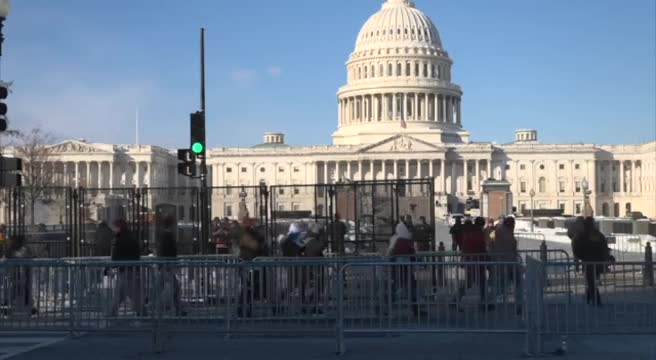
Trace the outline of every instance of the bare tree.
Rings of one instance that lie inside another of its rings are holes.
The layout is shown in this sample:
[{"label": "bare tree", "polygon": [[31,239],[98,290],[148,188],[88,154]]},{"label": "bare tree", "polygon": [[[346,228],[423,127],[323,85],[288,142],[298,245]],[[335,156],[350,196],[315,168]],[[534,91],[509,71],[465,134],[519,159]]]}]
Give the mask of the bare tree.
[{"label": "bare tree", "polygon": [[43,201],[47,193],[48,188],[52,187],[54,180],[54,170],[53,166],[49,165],[53,152],[52,144],[54,139],[52,135],[39,127],[36,127],[32,129],[19,134],[17,144],[15,148],[15,156],[23,159],[23,185],[22,189],[28,208],[30,215],[30,224],[35,225],[35,207],[38,201]]}]

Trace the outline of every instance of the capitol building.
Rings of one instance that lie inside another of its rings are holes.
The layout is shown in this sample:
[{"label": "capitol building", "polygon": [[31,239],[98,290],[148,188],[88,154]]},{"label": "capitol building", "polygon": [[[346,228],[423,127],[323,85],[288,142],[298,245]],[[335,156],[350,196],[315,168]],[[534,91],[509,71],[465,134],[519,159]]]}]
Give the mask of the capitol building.
[{"label": "capitol building", "polygon": [[[209,182],[214,187],[257,186],[262,183],[274,185],[330,184],[345,181],[433,178],[435,183],[435,215],[443,216],[450,212],[463,212],[467,199],[480,199],[482,182],[491,178],[510,182],[514,205],[520,213],[530,208],[532,200],[536,209],[562,209],[565,214],[575,215],[583,212],[585,184],[589,187],[591,205],[598,216],[623,216],[629,211],[638,211],[656,219],[656,141],[642,144],[604,145],[587,143],[565,144],[541,143],[537,129],[520,129],[515,131],[513,142],[505,144],[475,141],[466,129],[467,120],[462,110],[466,105],[465,91],[457,83],[457,73],[453,73],[453,59],[443,45],[437,27],[411,0],[388,0],[366,22],[357,37],[355,47],[346,63],[347,83],[337,90],[338,119],[332,145],[310,146],[291,146],[286,144],[285,134],[277,132],[264,133],[262,144],[248,147],[208,149]],[[153,188],[196,186],[197,182],[177,175],[177,156],[173,150],[155,146],[100,144],[74,140],[53,145],[52,165],[55,185],[94,188],[146,186]],[[212,204],[213,216],[236,216],[240,191],[225,190]],[[308,196],[299,190],[278,194],[275,210],[302,210],[307,208]]]}]

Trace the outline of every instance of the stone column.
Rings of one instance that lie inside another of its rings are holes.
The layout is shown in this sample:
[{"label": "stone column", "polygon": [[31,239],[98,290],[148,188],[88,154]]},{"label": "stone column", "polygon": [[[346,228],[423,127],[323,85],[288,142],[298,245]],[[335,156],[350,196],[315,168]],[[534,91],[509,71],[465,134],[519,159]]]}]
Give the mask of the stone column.
[{"label": "stone column", "polygon": [[624,169],[625,163],[624,165],[624,160],[621,160],[620,163],[620,184],[619,182],[620,190],[619,188],[620,193],[625,193],[625,167]]},{"label": "stone column", "polygon": [[341,179],[340,166],[340,161],[336,161],[336,167],[335,174],[336,172],[335,178],[336,176],[336,181],[339,181]]},{"label": "stone column", "polygon": [[473,189],[476,194],[479,194],[481,185],[480,184],[480,159],[476,159],[475,166],[476,175],[475,176],[475,188]]},{"label": "stone column", "polygon": [[114,186],[114,176],[113,171],[114,163],[113,161],[109,161],[108,163],[109,169],[109,175],[108,186],[109,188],[113,188]]},{"label": "stone column", "polygon": [[370,166],[371,180],[375,181],[376,179],[375,166],[375,162],[374,160],[370,160],[369,162]]},{"label": "stone column", "polygon": [[414,101],[413,118],[415,121],[419,121],[420,120],[419,113],[419,93],[414,93]]},{"label": "stone column", "polygon": [[450,185],[450,193],[454,194],[455,195],[458,191],[457,170],[457,161],[453,161],[452,164],[451,178]]},{"label": "stone column", "polygon": [[397,112],[397,100],[396,93],[393,93],[392,96],[392,115],[391,120],[396,120]]},{"label": "stone column", "polygon": [[429,95],[428,93],[424,93],[424,113],[422,117],[422,120],[425,121],[430,121],[429,112]]},{"label": "stone column", "polygon": [[442,123],[446,123],[447,121],[447,104],[446,95],[442,95],[442,99],[441,104],[442,102],[441,111],[441,121]]},{"label": "stone column", "polygon": [[434,100],[433,98],[434,106],[433,117],[433,121],[438,122],[439,122],[439,98],[437,94],[434,94]]},{"label": "stone column", "polygon": [[362,160],[359,160],[358,163],[358,168],[359,176],[361,181],[364,180],[364,177]]},{"label": "stone column", "polygon": [[101,162],[97,162],[97,180],[96,178],[98,188],[102,188],[103,187],[102,182],[103,177],[102,173],[102,169],[103,165],[104,162],[100,161]]},{"label": "stone column", "polygon": [[[487,179],[492,178],[493,178],[493,175],[491,174],[492,170],[492,166],[491,165],[492,159],[490,158],[486,160],[487,164],[487,172],[486,177]],[[503,176],[501,177],[505,179],[505,176]],[[506,170],[502,170],[502,172],[504,171]],[[486,180],[485,178],[484,180]]]},{"label": "stone column", "polygon": [[86,173],[85,186],[86,188],[90,188],[91,186],[91,174],[90,167],[91,163],[92,162],[88,161],[86,163]]},{"label": "stone column", "polygon": [[457,101],[457,125],[460,126],[462,125],[462,117],[461,110],[462,112],[461,101],[460,97]]},{"label": "stone column", "polygon": [[[146,164],[146,171],[144,183],[144,186],[153,187],[152,165],[151,161],[147,161]],[[236,170],[238,175],[240,171],[241,170],[239,166]]]},{"label": "stone column", "polygon": [[77,162],[74,162],[74,181],[75,187],[80,187],[81,183],[80,175],[80,171],[79,166],[80,162],[79,161],[75,161]]},{"label": "stone column", "polygon": [[347,178],[350,180],[352,180],[351,165],[351,161],[349,161],[351,160],[347,161]]},{"label": "stone column", "polygon": [[466,158],[464,161],[464,180],[463,193],[466,195],[469,189],[468,186],[469,172],[468,161]]},{"label": "stone column", "polygon": [[429,159],[429,175],[432,179],[433,178],[435,177],[434,172],[434,166],[432,158],[430,161]]},{"label": "stone column", "polygon": [[406,179],[410,179],[410,161],[406,159],[405,162],[405,172],[404,174]]},{"label": "stone column", "polygon": [[421,179],[421,160],[419,159],[416,160],[417,164],[417,169],[416,173],[417,175],[417,179]]},{"label": "stone column", "polygon": [[440,175],[442,178],[442,187],[441,191],[444,193],[446,193],[447,189],[447,185],[446,166],[446,158],[440,160]]},{"label": "stone column", "polygon": [[637,181],[636,170],[636,162],[632,160],[631,163],[631,175],[630,179],[631,179],[630,185],[631,187],[630,192],[632,193],[636,193],[636,185]]},{"label": "stone column", "polygon": [[[328,163],[329,162],[325,161],[322,163],[324,164],[323,175],[322,184],[329,184],[328,177]],[[275,171],[277,172],[277,167]]]},{"label": "stone column", "polygon": [[398,175],[398,162],[397,160],[393,160],[394,162],[393,164],[394,178],[392,179],[397,180],[399,178]]}]

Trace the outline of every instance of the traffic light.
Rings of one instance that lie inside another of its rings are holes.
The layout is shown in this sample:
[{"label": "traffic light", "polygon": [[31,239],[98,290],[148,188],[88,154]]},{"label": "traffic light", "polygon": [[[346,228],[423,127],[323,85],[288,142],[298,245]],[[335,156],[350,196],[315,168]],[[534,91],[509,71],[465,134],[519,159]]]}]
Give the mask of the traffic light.
[{"label": "traffic light", "polygon": [[7,118],[6,114],[8,109],[6,103],[4,102],[7,98],[9,93],[8,85],[6,83],[0,82],[0,132],[3,132],[7,130],[8,124]]},{"label": "traffic light", "polygon": [[194,153],[187,149],[178,149],[178,159],[180,162],[178,165],[178,173],[184,176],[193,177],[196,175],[196,159]]},{"label": "traffic light", "polygon": [[0,156],[0,187],[18,187],[22,186],[22,176],[20,173],[23,167],[22,164],[22,159],[18,158]]},{"label": "traffic light", "polygon": [[205,122],[205,114],[199,111],[199,112],[192,113],[190,117],[191,119],[190,123],[191,127],[191,138],[190,149],[191,151],[197,159],[205,159],[206,148],[205,143],[206,139]]}]

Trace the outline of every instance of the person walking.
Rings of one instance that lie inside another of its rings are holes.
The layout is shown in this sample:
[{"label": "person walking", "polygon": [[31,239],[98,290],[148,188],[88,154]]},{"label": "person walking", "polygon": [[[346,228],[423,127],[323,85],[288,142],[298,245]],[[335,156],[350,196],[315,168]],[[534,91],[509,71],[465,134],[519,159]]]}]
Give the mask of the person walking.
[{"label": "person walking", "polygon": [[452,251],[457,251],[461,249],[461,245],[464,232],[463,231],[463,226],[461,218],[457,217],[455,221],[454,225],[451,227],[450,232],[452,240]]},{"label": "person walking", "polygon": [[171,291],[170,296],[172,297],[172,301],[176,316],[184,315],[180,302],[180,285],[175,273],[176,271],[174,264],[178,257],[177,246],[177,237],[175,231],[175,220],[172,215],[167,215],[162,220],[163,229],[158,240],[157,249],[157,258],[167,263],[158,266],[159,270],[159,280],[158,289],[164,289],[168,286]]},{"label": "person walking", "polygon": [[[411,262],[415,260],[414,255],[416,254],[414,245],[412,235],[404,222],[399,222],[396,226],[395,233],[390,240],[386,255],[392,257],[392,261]],[[404,290],[408,292],[412,306],[412,311],[415,316],[418,316],[419,308],[417,301],[417,284],[414,270],[412,265],[393,265],[391,270],[392,282],[392,291]]]},{"label": "person walking", "polygon": [[495,237],[495,229],[496,227],[493,219],[489,218],[490,219],[487,219],[486,225],[483,231],[485,236],[485,241],[487,250],[490,251],[493,245],[493,244]]},{"label": "person walking", "polygon": [[595,226],[594,218],[588,217],[583,220],[583,229],[575,237],[574,246],[575,252],[582,263],[585,275],[586,287],[586,302],[595,306],[602,306],[601,298],[598,287],[598,283],[601,275],[606,271],[606,264],[602,263],[610,261],[610,252],[606,238]]},{"label": "person walking", "polygon": [[330,232],[331,240],[331,251],[335,254],[344,255],[345,251],[345,239],[347,232],[347,227],[345,222],[341,218],[340,214],[336,213],[334,217],[334,221],[331,225]]},{"label": "person walking", "polygon": [[[238,316],[252,317],[253,302],[264,300],[267,294],[266,268],[246,267],[242,272],[242,285],[238,308]],[[265,240],[261,235],[251,227],[245,227],[239,240],[239,259],[243,262],[250,262],[259,257],[263,257],[267,255]]]},{"label": "person walking", "polygon": [[419,220],[419,224],[415,227],[415,232],[416,240],[415,238],[416,250],[419,252],[426,252],[431,250],[431,243],[434,235],[434,231],[432,225],[428,224],[425,216],[420,216]]},{"label": "person walking", "polygon": [[497,295],[505,298],[507,288],[509,283],[515,284],[515,300],[518,307],[518,312],[521,312],[521,294],[522,278],[521,269],[517,263],[519,258],[518,247],[518,243],[514,234],[515,224],[515,219],[512,217],[506,217],[502,223],[498,224],[495,230],[495,238],[490,250],[490,260],[494,262],[503,262],[509,264],[495,265],[491,268],[492,282],[496,290]]},{"label": "person walking", "polygon": [[114,238],[114,234],[112,230],[109,226],[105,221],[101,221],[98,225],[95,233],[94,250],[95,256],[102,257],[107,257],[111,256],[112,247],[112,243]]},{"label": "person walking", "polygon": [[[130,298],[133,309],[137,316],[144,315],[143,303],[142,301],[144,288],[141,279],[140,272],[141,268],[134,264],[118,264],[118,278],[114,290],[112,303],[109,316],[117,316],[120,305],[128,298]],[[122,219],[118,219],[111,225],[115,235],[111,258],[115,262],[134,262],[140,260],[140,248],[139,243],[135,236],[130,232],[127,222]]]},{"label": "person walking", "polygon": [[[29,311],[30,315],[35,315],[39,312],[34,305],[34,301],[32,291],[32,270],[30,266],[11,266],[8,268],[11,305],[5,303],[5,311],[7,316],[10,308],[14,311]],[[33,253],[27,245],[24,236],[10,236],[8,239],[6,258],[21,260],[28,259],[33,257]]]},{"label": "person walking", "polygon": [[466,282],[464,286],[460,288],[460,299],[464,296],[466,291],[475,284],[479,284],[479,291],[481,306],[485,306],[487,285],[486,278],[486,265],[482,263],[488,261],[484,230],[485,219],[478,217],[473,224],[470,219],[465,222],[465,231],[463,235],[462,246],[462,259],[465,263]]},{"label": "person walking", "polygon": [[232,246],[232,243],[230,233],[228,229],[228,222],[222,222],[218,217],[213,219],[212,224],[212,236],[215,244],[216,254],[223,255],[230,254]]}]

